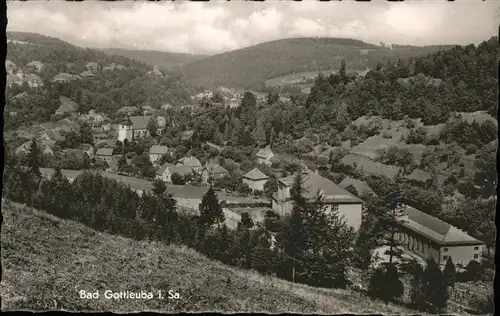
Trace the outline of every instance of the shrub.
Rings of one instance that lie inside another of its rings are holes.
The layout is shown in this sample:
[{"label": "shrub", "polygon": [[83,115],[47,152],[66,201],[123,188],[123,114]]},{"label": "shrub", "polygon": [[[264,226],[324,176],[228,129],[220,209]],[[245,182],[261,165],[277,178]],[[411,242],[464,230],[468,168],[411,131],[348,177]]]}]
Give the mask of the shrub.
[{"label": "shrub", "polygon": [[467,144],[465,148],[466,152],[468,155],[473,154],[475,154],[476,153],[478,149],[476,145],[472,144]]}]

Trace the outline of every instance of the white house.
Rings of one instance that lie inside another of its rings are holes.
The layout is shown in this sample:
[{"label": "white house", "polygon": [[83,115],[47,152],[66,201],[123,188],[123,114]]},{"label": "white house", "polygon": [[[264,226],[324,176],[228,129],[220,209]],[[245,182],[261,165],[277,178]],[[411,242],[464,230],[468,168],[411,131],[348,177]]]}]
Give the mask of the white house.
[{"label": "white house", "polygon": [[185,166],[177,166],[167,162],[167,163],[163,164],[156,172],[156,178],[168,183],[172,183],[172,181],[171,176],[175,173],[176,173],[184,177],[185,177],[192,174],[192,170],[189,168]]},{"label": "white house", "polygon": [[201,172],[202,168],[203,167],[201,163],[197,158],[192,156],[187,156],[189,157],[184,157],[179,160],[178,163],[179,164],[183,166],[189,167],[192,171],[199,172]]},{"label": "white house", "polygon": [[[307,199],[315,199],[319,193],[322,198],[321,203],[326,207],[327,211],[335,210],[345,219],[347,224],[352,227],[357,231],[361,225],[362,213],[362,200],[338,186],[338,185],[310,170],[301,170],[303,179],[303,185],[305,190],[304,195]],[[273,210],[281,214],[289,214],[293,206],[292,204],[290,190],[293,185],[296,175],[291,175],[289,177],[278,179],[278,192],[273,195],[272,206]]]},{"label": "white house", "polygon": [[268,176],[261,172],[258,168],[255,168],[243,175],[243,182],[248,184],[251,189],[255,191],[256,190],[262,191],[264,190],[264,186],[267,181],[269,178]]},{"label": "white house", "polygon": [[152,145],[149,151],[149,155],[150,161],[154,164],[158,162],[161,158],[164,155],[170,152],[169,148],[166,146]]},{"label": "white house", "polygon": [[224,168],[218,164],[216,163],[207,163],[203,168],[201,176],[202,176],[202,180],[203,184],[210,184],[211,181],[220,179],[227,175],[229,175],[229,172]]},{"label": "white house", "polygon": [[443,267],[450,256],[454,264],[465,268],[471,261],[481,262],[482,258],[482,251],[485,246],[483,242],[476,239],[470,236],[465,232],[449,224],[410,206],[405,205],[404,215],[400,217],[401,225],[401,231],[396,234],[396,239],[403,243],[408,250],[424,259],[432,259]]}]

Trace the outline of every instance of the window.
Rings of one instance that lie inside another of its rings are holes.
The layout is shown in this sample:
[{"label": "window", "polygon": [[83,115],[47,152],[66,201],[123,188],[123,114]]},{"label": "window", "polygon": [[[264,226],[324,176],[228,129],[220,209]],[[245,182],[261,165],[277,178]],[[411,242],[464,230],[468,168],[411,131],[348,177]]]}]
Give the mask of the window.
[{"label": "window", "polygon": [[474,259],[478,259],[479,254],[478,256],[478,254],[474,254]]},{"label": "window", "polygon": [[474,250],[479,250],[479,247],[475,246],[477,247],[474,247]]},{"label": "window", "polygon": [[446,254],[444,257],[443,255],[443,260],[447,260],[448,258],[448,256]]},{"label": "window", "polygon": [[443,248],[444,253],[445,252],[448,252],[448,248]]}]

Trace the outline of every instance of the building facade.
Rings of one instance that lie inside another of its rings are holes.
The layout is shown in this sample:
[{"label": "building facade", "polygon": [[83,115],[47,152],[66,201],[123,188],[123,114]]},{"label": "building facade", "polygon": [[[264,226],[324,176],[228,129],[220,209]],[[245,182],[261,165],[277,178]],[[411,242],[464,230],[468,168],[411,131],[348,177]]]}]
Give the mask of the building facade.
[{"label": "building facade", "polygon": [[407,250],[426,260],[431,259],[443,266],[450,256],[453,262],[460,267],[465,267],[472,261],[481,262],[484,243],[470,236],[465,232],[449,224],[410,206],[405,205],[405,215],[400,218],[401,224],[400,232],[396,233],[396,239],[402,243]]},{"label": "building facade", "polygon": [[269,177],[263,173],[257,168],[255,168],[243,175],[243,182],[247,184],[253,191],[263,191],[265,183],[268,181]]},{"label": "building facade", "polygon": [[[303,185],[305,190],[304,195],[307,199],[311,200],[315,199],[318,195],[322,197],[321,203],[325,208],[327,212],[337,211],[340,216],[345,219],[346,223],[357,231],[361,225],[362,215],[362,207],[363,201],[331,181],[318,175],[314,172],[309,170],[302,171]],[[283,215],[291,213],[293,206],[290,189],[293,185],[296,175],[278,179],[278,190],[273,196],[272,207],[275,212]]]}]

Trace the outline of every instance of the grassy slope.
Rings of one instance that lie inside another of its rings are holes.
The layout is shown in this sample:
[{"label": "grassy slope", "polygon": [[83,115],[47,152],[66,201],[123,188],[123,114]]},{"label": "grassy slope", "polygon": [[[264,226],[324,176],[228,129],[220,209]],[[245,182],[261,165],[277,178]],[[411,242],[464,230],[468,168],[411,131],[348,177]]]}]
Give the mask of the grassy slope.
[{"label": "grassy slope", "polygon": [[[364,313],[368,312],[409,313],[405,308],[371,301],[357,293],[331,289],[317,289],[302,285],[295,285],[275,278],[262,276],[250,272],[246,273],[210,260],[192,250],[180,247],[163,245],[152,242],[141,242],[96,232],[80,224],[56,218],[41,211],[33,210],[18,204],[2,202],[3,224],[1,237],[3,273],[1,293],[3,310],[25,309],[36,310],[58,309],[73,310],[107,310],[127,312],[147,310],[166,312],[196,311],[249,312],[341,313],[347,312]],[[171,289],[180,293],[181,300],[125,300],[117,301],[101,299],[97,300],[81,300],[77,294],[77,289],[96,290],[134,290]]]},{"label": "grassy slope", "polygon": [[123,56],[132,59],[138,60],[152,66],[156,65],[160,67],[165,69],[169,69],[202,59],[208,57],[204,55],[197,55],[177,53],[166,52],[158,51],[138,50],[134,50],[115,48],[109,48],[107,49],[101,49],[107,54],[113,54]]},{"label": "grassy slope", "polygon": [[[346,61],[347,68],[353,70],[362,70],[368,67],[374,67],[378,61],[385,61],[389,60],[396,61],[398,57],[405,58],[422,55],[446,48],[441,46],[431,47],[417,47],[401,48],[393,50],[351,39],[325,38],[296,38],[292,39],[285,39],[263,43],[249,47],[215,55],[183,66],[180,70],[189,82],[207,87],[225,86],[232,88],[244,88],[258,91],[263,87],[266,80],[296,73],[312,72],[339,68],[342,60]],[[365,50],[370,50],[366,55],[361,53]]]}]

